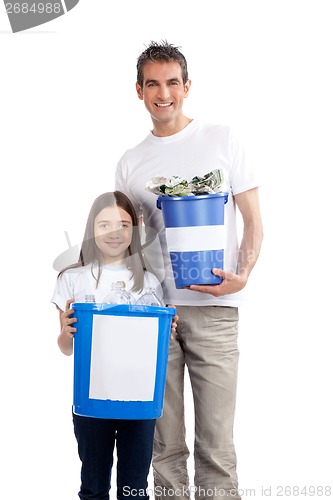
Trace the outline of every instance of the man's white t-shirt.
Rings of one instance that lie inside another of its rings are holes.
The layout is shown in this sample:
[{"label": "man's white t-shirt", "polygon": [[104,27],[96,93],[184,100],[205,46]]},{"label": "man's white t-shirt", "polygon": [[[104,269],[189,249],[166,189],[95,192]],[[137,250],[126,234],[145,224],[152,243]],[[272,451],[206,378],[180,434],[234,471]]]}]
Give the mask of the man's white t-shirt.
[{"label": "man's white t-shirt", "polygon": [[[147,247],[143,250],[146,262],[163,281],[164,300],[168,303],[178,305],[213,305],[240,306],[242,301],[243,291],[217,298],[211,295],[175,288],[171,264],[166,244],[162,212],[156,206],[157,196],[146,190],[146,183],[154,177],[162,176],[167,178],[177,175],[189,180],[197,175],[202,176],[216,169],[221,169],[224,177],[223,191],[230,193],[225,209],[226,243],[224,253],[224,270],[236,272],[239,248],[236,223],[236,208],[233,196],[258,186],[258,182],[252,168],[246,159],[244,151],[227,126],[206,123],[193,119],[184,129],[173,135],[165,137],[156,137],[151,133],[137,146],[125,152],[117,166],[115,183],[116,189],[125,193],[134,204],[138,215],[142,215],[147,234]],[[157,233],[159,238],[153,238]]]}]

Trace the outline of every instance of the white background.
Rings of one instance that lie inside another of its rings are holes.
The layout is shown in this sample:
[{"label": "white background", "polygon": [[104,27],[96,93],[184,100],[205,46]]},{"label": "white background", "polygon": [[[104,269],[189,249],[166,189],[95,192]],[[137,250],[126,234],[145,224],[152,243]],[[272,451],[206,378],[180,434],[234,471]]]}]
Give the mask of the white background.
[{"label": "white background", "polygon": [[[57,314],[50,301],[56,276],[52,261],[67,249],[66,230],[72,245],[79,244],[90,205],[97,195],[114,188],[114,166],[123,152],[144,138],[150,127],[150,118],[135,93],[136,58],[150,40],[166,40],[181,47],[188,60],[192,89],[184,108],[186,115],[230,124],[245,143],[250,156],[262,174],[261,202],[266,235],[261,256],[248,285],[248,301],[241,314],[239,345],[241,351],[235,436],[240,484],[246,498],[277,498],[279,484],[287,495],[289,487],[332,486],[332,329],[331,198],[333,88],[332,65],[333,34],[330,1],[269,0],[182,2],[82,0],[72,11],[52,22],[25,32],[12,34],[4,9],[0,7],[1,107],[1,280],[2,284],[1,381],[1,497],[8,499],[74,500],[79,486],[79,463],[71,422],[72,360],[59,353],[56,343],[59,328]],[[190,393],[187,389],[188,440],[192,448],[193,432]],[[292,497],[303,498],[295,489]]]}]

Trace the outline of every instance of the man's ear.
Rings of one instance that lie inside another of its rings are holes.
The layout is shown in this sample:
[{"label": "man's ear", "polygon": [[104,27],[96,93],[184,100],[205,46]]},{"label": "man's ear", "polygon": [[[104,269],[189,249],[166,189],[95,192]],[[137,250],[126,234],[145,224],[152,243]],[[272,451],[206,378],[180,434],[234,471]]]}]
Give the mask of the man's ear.
[{"label": "man's ear", "polygon": [[184,88],[185,93],[185,97],[188,97],[189,92],[191,84],[191,80],[188,80],[185,85]]},{"label": "man's ear", "polygon": [[138,97],[141,100],[143,100],[143,93],[142,89],[138,83],[136,81],[136,89]]}]

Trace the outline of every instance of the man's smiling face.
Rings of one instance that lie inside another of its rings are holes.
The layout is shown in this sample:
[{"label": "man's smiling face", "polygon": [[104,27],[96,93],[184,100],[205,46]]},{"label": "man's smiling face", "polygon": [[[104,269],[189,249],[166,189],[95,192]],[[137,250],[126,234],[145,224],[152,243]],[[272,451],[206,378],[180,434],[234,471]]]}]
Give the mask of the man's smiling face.
[{"label": "man's smiling face", "polygon": [[156,128],[163,127],[174,129],[175,132],[182,128],[184,117],[182,109],[183,105],[183,100],[187,97],[190,86],[190,80],[184,84],[182,77],[182,72],[179,63],[175,62],[149,62],[144,65],[143,72],[143,86],[136,85],[138,96],[144,103],[149,113]]}]

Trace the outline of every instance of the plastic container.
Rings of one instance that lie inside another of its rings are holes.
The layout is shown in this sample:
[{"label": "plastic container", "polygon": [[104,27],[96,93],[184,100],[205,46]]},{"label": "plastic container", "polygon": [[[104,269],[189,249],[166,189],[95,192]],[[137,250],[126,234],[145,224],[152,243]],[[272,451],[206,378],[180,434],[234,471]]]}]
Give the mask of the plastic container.
[{"label": "plastic container", "polygon": [[78,415],[100,418],[121,419],[151,419],[158,418],[162,415],[167,367],[168,351],[172,320],[177,310],[173,308],[136,305],[89,303],[73,303],[74,315],[78,320],[76,324],[77,330],[74,337],[74,369],[73,412]]},{"label": "plastic container", "polygon": [[194,284],[200,285],[205,284],[212,285],[221,283],[221,277],[215,276],[212,272],[212,267],[224,269],[224,252],[226,236],[226,231],[224,223],[224,206],[228,199],[228,193],[216,193],[203,195],[178,197],[160,196],[157,200],[157,207],[161,209],[166,230],[166,240],[174,275],[175,285],[177,289]]}]

